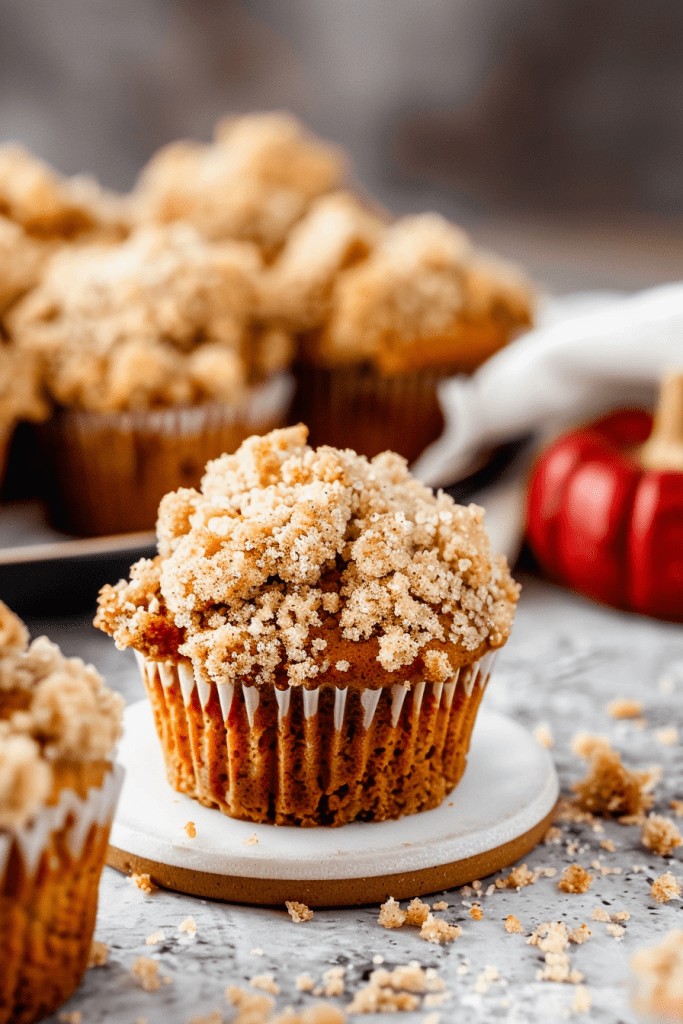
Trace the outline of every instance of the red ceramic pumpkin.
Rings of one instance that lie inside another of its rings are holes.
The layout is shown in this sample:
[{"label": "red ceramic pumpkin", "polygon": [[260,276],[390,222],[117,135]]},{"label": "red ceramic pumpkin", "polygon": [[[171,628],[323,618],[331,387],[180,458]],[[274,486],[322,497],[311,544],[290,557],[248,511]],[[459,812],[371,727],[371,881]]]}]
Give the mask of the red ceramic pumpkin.
[{"label": "red ceramic pumpkin", "polygon": [[528,503],[528,540],[540,564],[550,576],[591,597],[614,606],[664,618],[683,621],[683,472],[646,468],[637,455],[652,429],[652,416],[642,411],[621,411],[561,437],[552,444],[537,463],[531,480]]}]

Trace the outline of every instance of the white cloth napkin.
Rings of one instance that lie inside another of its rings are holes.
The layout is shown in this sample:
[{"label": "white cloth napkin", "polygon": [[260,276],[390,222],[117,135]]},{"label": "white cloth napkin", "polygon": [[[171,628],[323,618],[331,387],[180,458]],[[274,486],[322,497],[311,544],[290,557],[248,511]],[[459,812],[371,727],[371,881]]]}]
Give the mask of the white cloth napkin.
[{"label": "white cloth napkin", "polygon": [[540,317],[540,326],[513,342],[487,361],[472,377],[450,377],[440,385],[439,394],[446,425],[440,438],[426,449],[411,468],[415,475],[431,486],[445,486],[461,478],[480,451],[531,432],[553,430],[582,418],[600,414],[620,406],[653,404],[657,385],[664,371],[683,368],[683,282],[656,287],[627,297],[607,293],[585,293],[548,301]]}]

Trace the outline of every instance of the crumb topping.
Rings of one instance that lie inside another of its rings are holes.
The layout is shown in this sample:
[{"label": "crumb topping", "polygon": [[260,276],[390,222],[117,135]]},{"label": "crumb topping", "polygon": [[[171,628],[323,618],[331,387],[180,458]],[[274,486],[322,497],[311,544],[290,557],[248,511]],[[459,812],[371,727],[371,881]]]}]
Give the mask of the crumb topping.
[{"label": "crumb topping", "polygon": [[[513,332],[531,324],[531,293],[529,283],[512,266],[473,253],[465,233],[434,212],[400,219],[386,229],[380,241],[366,260],[339,275],[334,288],[332,313],[319,344],[322,358],[331,362],[369,360],[385,373],[399,372],[414,365],[461,363],[475,365],[507,341]],[[491,335],[482,330],[479,342],[473,339],[471,325],[485,317]]]},{"label": "crumb topping", "polygon": [[183,488],[162,498],[158,520],[159,558],[134,565],[130,582],[102,588],[96,625],[113,635],[119,647],[133,646],[153,658],[161,656],[159,637],[178,633],[177,654],[191,660],[196,672],[209,681],[305,684],[325,672],[334,679],[338,660],[356,666],[372,652],[383,672],[443,679],[508,638],[519,589],[510,576],[504,557],[492,557],[479,506],[459,507],[447,494],[435,494],[411,476],[402,457],[386,452],[372,459],[327,447],[312,450],[305,444],[307,431],[302,425],[245,440],[237,453],[209,463],[199,492]]},{"label": "crumb topping", "polygon": [[182,220],[191,223],[206,237],[212,239],[241,239],[257,243],[268,256],[281,246],[290,228],[302,217],[312,199],[339,186],[344,174],[344,159],[337,148],[314,137],[292,116],[280,111],[226,119],[217,125],[214,144],[179,141],[161,149],[143,170],[136,190],[138,213],[141,218],[164,222]]},{"label": "crumb topping", "polygon": [[244,370],[240,352],[246,345],[256,300],[256,279],[260,269],[260,256],[254,247],[233,241],[215,245],[202,239],[189,225],[142,227],[119,245],[92,245],[64,248],[54,257],[40,284],[12,309],[7,319],[11,336],[22,350],[37,353],[45,364],[45,383],[51,397],[60,405],[102,412],[196,402],[207,399],[235,400],[244,384]]}]

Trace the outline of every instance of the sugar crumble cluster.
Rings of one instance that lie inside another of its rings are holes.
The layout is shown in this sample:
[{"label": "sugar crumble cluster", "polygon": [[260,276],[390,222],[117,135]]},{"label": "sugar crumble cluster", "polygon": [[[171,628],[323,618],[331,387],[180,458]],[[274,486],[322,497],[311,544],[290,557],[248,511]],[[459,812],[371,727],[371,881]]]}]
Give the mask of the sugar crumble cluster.
[{"label": "sugar crumble cluster", "polygon": [[159,557],[133,566],[130,581],[103,588],[96,624],[113,635],[119,647],[133,646],[152,659],[187,657],[207,681],[302,685],[325,674],[347,686],[370,649],[379,673],[411,673],[436,682],[451,679],[460,664],[503,644],[509,633],[518,592],[503,557],[492,557],[480,507],[459,507],[447,494],[434,494],[410,475],[402,458],[386,452],[370,461],[352,452],[323,447],[315,451],[306,446],[306,427],[299,426],[248,439],[236,453],[209,463],[200,491],[182,489],[163,498],[158,518]]}]

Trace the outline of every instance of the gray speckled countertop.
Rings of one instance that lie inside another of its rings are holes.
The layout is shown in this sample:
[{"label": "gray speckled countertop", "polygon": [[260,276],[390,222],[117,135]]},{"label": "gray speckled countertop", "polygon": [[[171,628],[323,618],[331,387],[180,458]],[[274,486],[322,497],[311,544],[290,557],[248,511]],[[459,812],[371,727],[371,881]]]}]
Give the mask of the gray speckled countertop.
[{"label": "gray speckled countertop", "polygon": [[[449,946],[437,947],[420,940],[415,928],[389,932],[377,926],[377,906],[340,910],[316,910],[313,921],[295,926],[284,911],[210,902],[162,890],[147,897],[113,869],[103,871],[96,937],[111,947],[107,966],[89,971],[81,987],[62,1011],[81,1011],[83,1024],[132,1024],[142,1016],[151,1024],[182,1024],[195,1014],[219,1008],[231,1019],[223,994],[226,984],[245,985],[254,975],[273,972],[282,991],[277,1006],[299,1008],[316,1001],[295,989],[295,978],[304,971],[318,981],[329,966],[345,966],[347,995],[332,1001],[343,1006],[373,968],[373,956],[381,953],[388,968],[414,960],[438,969],[453,997],[438,1010],[442,1022],[504,1021],[513,1024],[565,1021],[575,992],[572,985],[535,981],[543,955],[520,936],[504,932],[505,917],[514,912],[528,931],[544,920],[564,920],[570,928],[586,921],[594,933],[586,944],[569,947],[573,966],[583,973],[594,1004],[585,1021],[634,1022],[628,1001],[628,960],[632,951],[660,940],[669,929],[683,927],[683,901],[658,906],[650,897],[650,881],[668,869],[683,877],[683,847],[670,860],[654,856],[640,845],[640,830],[606,821],[603,835],[584,825],[564,825],[564,845],[539,846],[526,860],[529,866],[563,867],[575,860],[587,867],[598,855],[605,865],[622,868],[621,875],[597,875],[587,895],[566,895],[558,891],[555,878],[544,878],[521,891],[499,890],[482,900],[484,920],[472,922],[458,890],[434,896],[452,904],[441,916],[462,925],[464,935]],[[585,769],[570,752],[570,737],[580,729],[607,734],[632,768],[661,763],[665,774],[657,789],[656,810],[670,816],[669,799],[683,797],[683,745],[665,746],[656,740],[656,730],[674,724],[683,731],[683,628],[598,607],[535,578],[527,577],[512,637],[499,659],[485,700],[530,728],[547,722],[556,740],[553,752],[564,791]],[[66,651],[93,661],[130,702],[142,696],[131,652],[122,653],[83,619],[31,621],[33,636],[44,631]],[[146,993],[128,971],[140,954],[160,959],[161,973],[173,979],[158,992]],[[622,695],[643,700],[646,728],[607,717],[604,709],[609,700]],[[627,909],[631,916],[621,941],[607,934],[605,924],[591,922],[593,908],[603,906],[612,913]],[[496,966],[501,979],[482,994],[473,988],[485,965]],[[177,925],[190,914],[197,923],[196,938],[182,937]],[[163,928],[166,940],[154,947],[145,945],[146,935]],[[407,1024],[425,1020],[425,1009],[398,1017]],[[612,854],[599,847],[602,839],[612,839],[618,849]],[[565,846],[572,840],[580,844],[573,857]],[[468,973],[457,971],[468,962]]]}]

